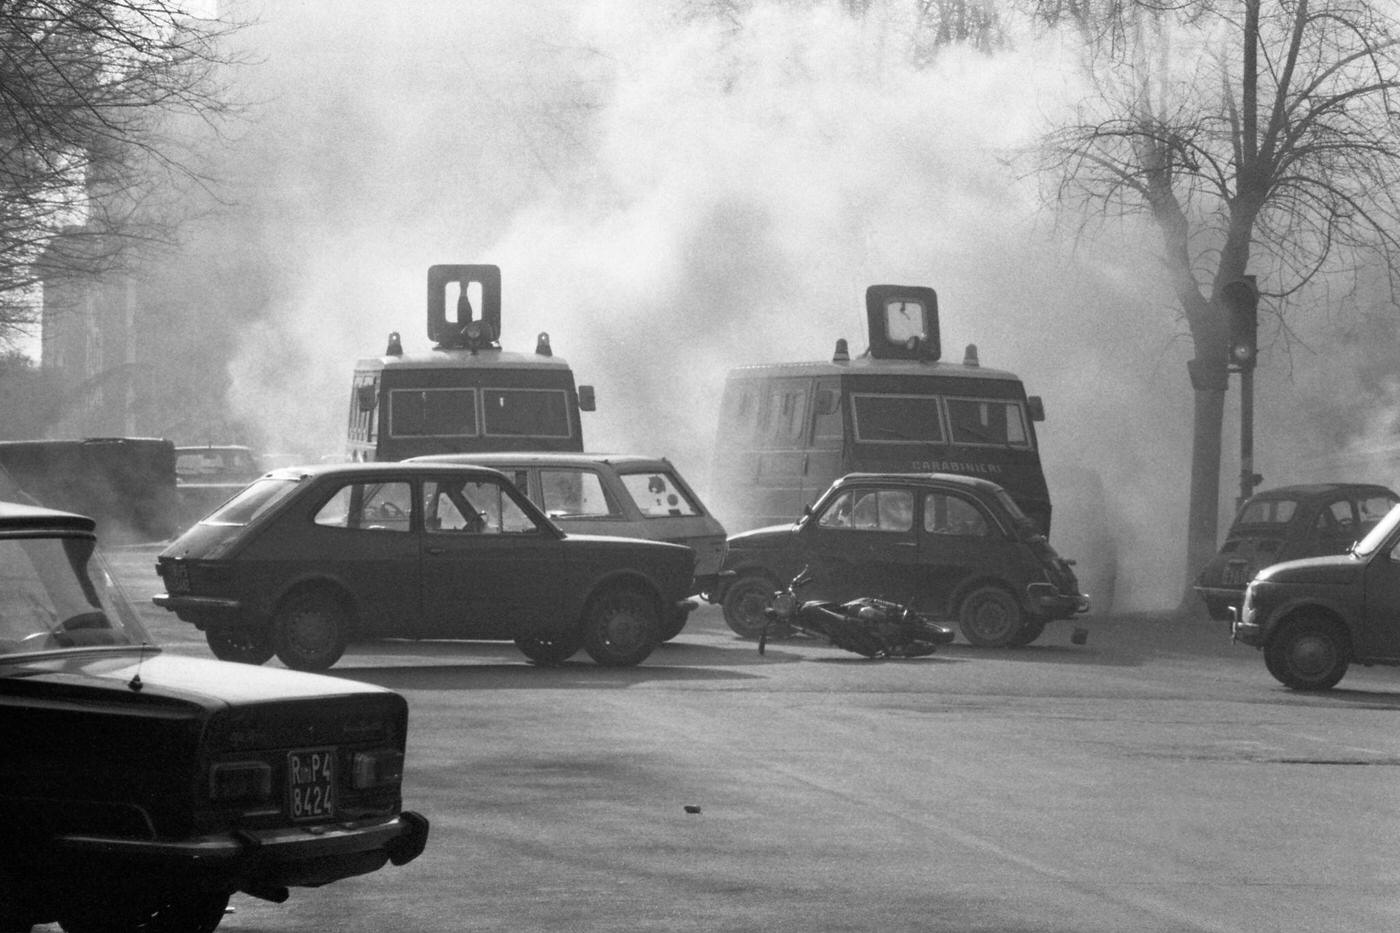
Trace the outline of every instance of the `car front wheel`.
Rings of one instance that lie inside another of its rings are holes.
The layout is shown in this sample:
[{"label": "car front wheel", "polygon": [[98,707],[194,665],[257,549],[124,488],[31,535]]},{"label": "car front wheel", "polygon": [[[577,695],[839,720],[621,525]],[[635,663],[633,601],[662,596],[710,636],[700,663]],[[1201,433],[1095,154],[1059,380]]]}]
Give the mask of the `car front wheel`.
[{"label": "car front wheel", "polygon": [[1328,690],[1340,681],[1347,671],[1350,661],[1350,646],[1342,627],[1337,623],[1320,618],[1306,617],[1284,623],[1264,647],[1266,667],[1277,680],[1295,690]]},{"label": "car front wheel", "polygon": [[220,660],[258,665],[265,663],[275,654],[268,632],[247,628],[210,630],[205,633],[206,641],[213,654]]},{"label": "car front wheel", "polygon": [[347,618],[340,601],[330,594],[315,590],[304,590],[289,597],[276,614],[272,629],[272,643],[277,657],[289,668],[305,671],[321,671],[329,668],[342,656],[346,643]]},{"label": "car front wheel", "polygon": [[959,614],[961,631],[971,644],[981,647],[1000,648],[1013,645],[1022,632],[1024,623],[1020,605],[1012,595],[999,587],[987,586],[974,591],[963,600]]},{"label": "car front wheel", "polygon": [[728,626],[737,634],[745,638],[759,638],[768,622],[766,612],[772,601],[776,588],[772,581],[762,575],[751,574],[742,577],[733,583],[726,591],[722,601],[723,615]]},{"label": "car front wheel", "polygon": [[614,589],[600,594],[591,604],[585,616],[583,627],[583,647],[597,664],[612,667],[634,666],[645,660],[660,642],[660,619],[652,601],[643,593],[630,589]]}]

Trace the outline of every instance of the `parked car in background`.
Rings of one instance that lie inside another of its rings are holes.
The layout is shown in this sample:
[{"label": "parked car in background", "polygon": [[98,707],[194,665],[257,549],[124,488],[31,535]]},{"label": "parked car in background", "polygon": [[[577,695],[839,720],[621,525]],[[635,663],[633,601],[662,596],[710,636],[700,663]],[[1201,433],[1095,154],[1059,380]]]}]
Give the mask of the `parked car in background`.
[{"label": "parked car in background", "polygon": [[[565,532],[651,539],[685,545],[695,553],[695,576],[692,595],[710,591],[716,585],[726,546],[726,530],[667,459],[631,455],[541,452],[432,455],[415,458],[409,462],[453,462],[478,464],[500,470]],[[689,610],[673,613],[664,628],[663,641],[680,633]]]},{"label": "parked car in background", "polygon": [[723,606],[726,621],[737,634],[754,638],[762,631],[772,595],[806,565],[816,576],[803,598],[842,601],[871,595],[907,604],[934,618],[957,620],[964,637],[974,645],[993,647],[1025,645],[1039,637],[1047,623],[1089,610],[1089,598],[1080,592],[1074,573],[1001,486],[985,480],[950,474],[854,474],[837,479],[794,524],[763,528],[731,536],[719,587],[710,598]]},{"label": "parked car in background", "polygon": [[1242,505],[1217,555],[1199,572],[1195,586],[1213,620],[1232,620],[1240,608],[1246,586],[1259,570],[1272,564],[1307,557],[1344,553],[1367,533],[1400,501],[1400,496],[1384,486],[1375,484],[1330,483],[1286,486],[1256,493]]},{"label": "parked car in background", "polygon": [[247,484],[262,474],[263,468],[258,457],[249,447],[237,445],[176,446],[176,476],[182,529],[193,524],[243,489]]},{"label": "parked car in background", "polygon": [[460,464],[375,462],[295,467],[267,473],[160,552],[157,568],[168,590],[154,601],[201,629],[216,657],[260,665],[275,654],[287,667],[318,671],[332,666],[350,643],[378,638],[511,639],[529,659],[542,664],[561,663],[582,648],[600,665],[621,666],[640,664],[661,640],[663,620],[678,610],[692,590],[694,553],[678,544],[564,533],[499,471]]},{"label": "parked car in background", "polygon": [[393,691],[339,679],[169,655],[154,644],[97,554],[93,519],[27,505],[0,503],[0,773],[0,930],[28,930],[32,925],[58,921],[65,931],[207,933],[218,926],[233,891],[280,902],[294,886],[316,886],[414,860],[426,845],[428,820],[402,808],[401,790],[407,722],[407,703]]},{"label": "parked car in background", "polygon": [[1352,663],[1367,665],[1400,665],[1400,506],[1395,507],[1346,553],[1279,562],[1259,571],[1247,586],[1239,619],[1232,624],[1233,639],[1262,650],[1267,671],[1284,685],[1297,690],[1326,690],[1338,684]]}]

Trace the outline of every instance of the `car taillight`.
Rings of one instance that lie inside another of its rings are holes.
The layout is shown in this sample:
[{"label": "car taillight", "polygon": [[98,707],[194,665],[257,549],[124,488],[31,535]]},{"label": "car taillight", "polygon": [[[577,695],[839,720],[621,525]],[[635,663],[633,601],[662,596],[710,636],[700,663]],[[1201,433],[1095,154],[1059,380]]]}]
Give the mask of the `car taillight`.
[{"label": "car taillight", "polygon": [[367,752],[357,752],[353,755],[351,767],[351,779],[352,787],[358,790],[397,784],[402,780],[404,756],[401,752],[390,750],[379,750]]},{"label": "car taillight", "polygon": [[210,799],[215,802],[227,804],[240,803],[256,803],[266,801],[271,797],[272,781],[272,769],[267,763],[259,761],[217,762],[210,769]]}]

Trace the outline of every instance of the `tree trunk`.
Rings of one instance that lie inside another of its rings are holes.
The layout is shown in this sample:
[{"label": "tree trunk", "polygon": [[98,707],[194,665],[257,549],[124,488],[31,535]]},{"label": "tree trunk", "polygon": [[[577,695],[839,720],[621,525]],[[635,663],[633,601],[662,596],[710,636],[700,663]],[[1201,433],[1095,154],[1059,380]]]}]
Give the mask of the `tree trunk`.
[{"label": "tree trunk", "polygon": [[1187,559],[1185,589],[1179,611],[1185,614],[1195,614],[1201,606],[1199,598],[1192,588],[1196,576],[1217,550],[1218,522],[1223,421],[1226,392],[1222,389],[1197,389],[1194,393],[1193,443],[1187,541]]}]

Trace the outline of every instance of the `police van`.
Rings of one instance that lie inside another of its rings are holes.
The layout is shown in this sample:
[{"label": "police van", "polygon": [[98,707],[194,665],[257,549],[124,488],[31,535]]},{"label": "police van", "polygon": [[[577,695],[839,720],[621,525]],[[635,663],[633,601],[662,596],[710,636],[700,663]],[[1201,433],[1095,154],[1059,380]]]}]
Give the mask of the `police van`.
[{"label": "police van", "polygon": [[794,521],[835,479],[849,473],[950,473],[984,478],[1002,485],[1025,513],[1049,535],[1051,504],[1033,426],[1045,417],[1041,398],[1027,395],[1021,379],[1013,373],[981,366],[974,345],[969,345],[961,363],[941,361],[936,291],[922,286],[873,285],[865,292],[870,349],[852,358],[845,339],[838,340],[831,360],[739,366],[728,374],[722,400],[712,482],[728,509],[726,527],[739,530]]},{"label": "police van", "polygon": [[431,454],[496,451],[582,451],[583,445],[580,412],[596,409],[592,386],[576,386],[573,373],[566,361],[554,356],[547,332],[539,334],[532,354],[502,350],[499,341],[501,325],[501,273],[496,265],[433,265],[428,270],[427,333],[434,346],[428,353],[406,353],[398,331],[390,334],[383,355],[357,360],[353,378],[347,432],[347,456],[355,461],[396,460]]}]

